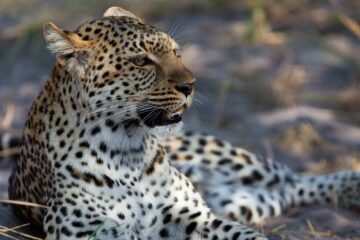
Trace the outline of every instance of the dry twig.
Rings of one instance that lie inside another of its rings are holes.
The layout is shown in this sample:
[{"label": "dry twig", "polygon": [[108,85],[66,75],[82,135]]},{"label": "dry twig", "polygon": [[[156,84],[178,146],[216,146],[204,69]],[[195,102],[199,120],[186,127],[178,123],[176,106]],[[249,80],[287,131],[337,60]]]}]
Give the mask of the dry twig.
[{"label": "dry twig", "polygon": [[43,205],[36,203],[27,202],[23,201],[19,201],[6,199],[0,199],[0,203],[7,204],[21,205],[31,207],[48,208],[50,207]]},{"label": "dry twig", "polygon": [[307,219],[306,222],[309,232],[309,234],[313,237],[317,238],[324,237],[334,237],[335,235],[336,234],[330,231],[322,232],[320,232],[316,231],[313,226],[310,220]]},{"label": "dry twig", "polygon": [[10,157],[20,153],[20,149],[19,147],[15,147],[13,148],[5,149],[0,151],[0,158]]},{"label": "dry twig", "polygon": [[344,9],[343,9],[338,1],[339,0],[330,0],[330,2],[332,6],[335,10],[338,16],[341,23],[351,32],[360,39],[360,27],[359,23],[355,22],[357,21],[353,19],[347,15],[345,13]]},{"label": "dry twig", "polygon": [[8,228],[0,225],[0,233],[4,233],[9,232],[15,233],[21,236],[34,240],[42,240],[42,239],[31,235],[20,232],[16,230],[14,229],[16,229],[30,225],[31,224],[26,224],[18,226],[17,226],[13,228]]}]

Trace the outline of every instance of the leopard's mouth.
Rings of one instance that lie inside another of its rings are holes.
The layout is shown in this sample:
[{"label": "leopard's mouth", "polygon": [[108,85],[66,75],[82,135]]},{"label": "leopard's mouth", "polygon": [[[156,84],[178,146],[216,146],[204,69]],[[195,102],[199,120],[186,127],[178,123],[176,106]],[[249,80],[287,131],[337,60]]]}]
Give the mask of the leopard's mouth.
[{"label": "leopard's mouth", "polygon": [[138,108],[137,113],[140,118],[144,123],[147,126],[151,128],[158,126],[162,126],[179,123],[182,119],[181,115],[185,109],[185,106],[181,107],[177,110],[173,112],[168,112],[164,110],[152,105],[148,103],[143,103],[141,108]]}]

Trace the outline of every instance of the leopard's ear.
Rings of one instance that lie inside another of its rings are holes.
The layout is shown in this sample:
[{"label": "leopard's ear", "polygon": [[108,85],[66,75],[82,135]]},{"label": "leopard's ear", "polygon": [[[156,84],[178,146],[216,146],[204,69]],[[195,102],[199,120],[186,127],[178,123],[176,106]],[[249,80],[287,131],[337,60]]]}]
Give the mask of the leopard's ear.
[{"label": "leopard's ear", "polygon": [[48,44],[48,48],[57,56],[59,63],[63,65],[69,72],[76,75],[81,78],[85,77],[85,72],[88,66],[91,54],[91,41],[87,41],[83,40],[75,33],[69,32],[62,29],[58,27],[52,23],[46,23],[43,28],[44,38]]},{"label": "leopard's ear", "polygon": [[115,7],[109,7],[111,8],[107,9],[103,15],[103,17],[127,17],[135,19],[140,22],[142,22],[142,20],[138,17],[132,13],[120,7],[113,6]]}]

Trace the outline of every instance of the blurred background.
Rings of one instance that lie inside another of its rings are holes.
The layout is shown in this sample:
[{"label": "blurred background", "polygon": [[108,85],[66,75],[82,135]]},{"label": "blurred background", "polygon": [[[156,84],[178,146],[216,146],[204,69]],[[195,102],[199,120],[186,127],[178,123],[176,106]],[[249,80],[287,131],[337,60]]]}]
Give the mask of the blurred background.
[{"label": "blurred background", "polygon": [[[295,170],[304,174],[332,172],[338,170],[360,170],[360,0],[183,0],[179,1],[159,0],[150,1],[140,0],[123,1],[67,0],[0,0],[0,131],[10,131],[20,134],[28,111],[32,102],[38,94],[51,71],[54,58],[47,49],[42,35],[42,25],[48,20],[69,31],[86,21],[101,17],[108,7],[118,5],[124,7],[142,18],[148,23],[158,27],[172,36],[181,45],[184,62],[197,78],[195,102],[191,110],[187,112],[184,122],[187,129],[210,133],[256,153],[288,164]],[[260,227],[274,239],[360,239],[360,213],[333,208],[310,207],[292,210],[285,216],[271,221]],[[0,198],[6,198],[7,179],[14,159],[0,152]],[[0,214],[5,216],[0,225],[13,226],[16,221],[4,205],[0,210]]]}]

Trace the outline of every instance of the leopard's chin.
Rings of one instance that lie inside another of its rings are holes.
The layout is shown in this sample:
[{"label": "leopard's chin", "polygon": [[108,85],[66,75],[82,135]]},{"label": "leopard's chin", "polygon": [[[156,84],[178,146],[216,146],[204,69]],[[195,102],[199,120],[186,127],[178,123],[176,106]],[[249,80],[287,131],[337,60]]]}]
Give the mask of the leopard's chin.
[{"label": "leopard's chin", "polygon": [[160,109],[155,110],[139,114],[140,119],[144,122],[145,125],[151,128],[158,126],[164,126],[178,123],[182,121],[182,117],[178,114],[174,114],[170,117],[168,117],[165,111]]},{"label": "leopard's chin", "polygon": [[138,110],[137,115],[138,113],[139,118],[143,121],[145,125],[151,128],[153,128],[157,126],[164,126],[178,123],[182,121],[182,117],[181,115],[183,111],[183,108],[181,108],[181,111],[177,111],[173,113],[169,113],[166,111],[162,109],[157,108],[148,104],[147,103],[146,111],[144,111]]}]

